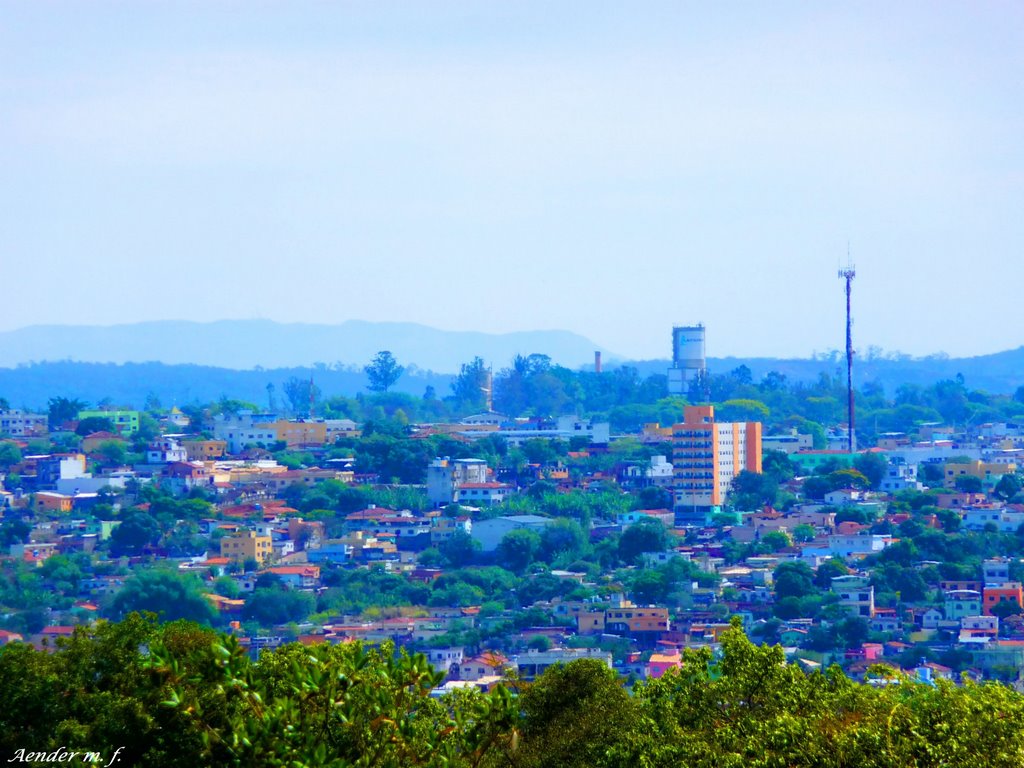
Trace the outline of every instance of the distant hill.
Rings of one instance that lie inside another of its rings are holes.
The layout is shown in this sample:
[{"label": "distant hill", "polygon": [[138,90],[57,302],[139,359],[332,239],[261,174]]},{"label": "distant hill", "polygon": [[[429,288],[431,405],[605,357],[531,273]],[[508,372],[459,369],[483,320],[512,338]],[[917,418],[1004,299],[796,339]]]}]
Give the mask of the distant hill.
[{"label": "distant hill", "polygon": [[265,320],[227,320],[208,323],[181,321],[158,321],[108,326],[33,326],[0,333],[0,367],[11,367],[30,362],[67,361],[102,363],[131,363],[154,362],[201,365],[233,369],[278,368],[340,363],[361,368],[380,350],[389,349],[402,364],[414,364],[422,369],[452,373],[478,355],[497,368],[506,365],[517,354],[546,353],[558,364],[574,368],[592,361],[598,346],[584,337],[564,330],[530,331],[500,334],[440,330],[412,323],[349,321],[339,324],[288,324]]},{"label": "distant hill", "polygon": [[[280,390],[289,377],[313,378],[325,396],[365,392],[367,383],[361,367],[381,349],[389,349],[408,370],[394,389],[418,396],[430,385],[441,398],[449,394],[452,374],[477,354],[500,369],[516,354],[544,353],[565,367],[592,369],[595,345],[584,337],[564,331],[542,331],[499,334],[442,331],[415,324],[350,321],[339,325],[284,324],[259,320],[200,323],[168,321],[104,327],[38,326],[0,333],[0,395],[16,406],[41,407],[50,396],[77,397],[92,403],[104,398],[141,406],[148,394],[153,393],[166,405],[215,400],[223,395],[265,404],[268,383]],[[969,388],[1008,395],[1024,384],[1024,347],[994,354],[963,358],[855,359],[855,387],[876,380],[891,396],[901,384],[927,385],[962,374]],[[772,370],[785,374],[792,381],[814,381],[822,373],[845,378],[844,358],[820,359],[708,358],[709,371],[721,374],[746,364],[756,381]],[[669,360],[619,361],[604,351],[607,371],[621,364],[636,367],[642,376],[665,373]]]},{"label": "distant hill", "polygon": [[[883,358],[868,359],[854,358],[854,385],[860,387],[867,382],[880,382],[890,396],[901,384],[929,385],[937,381],[956,378],[958,374],[963,375],[968,388],[1000,394],[1011,394],[1024,383],[1024,346],[1016,349],[982,356],[955,358],[940,356],[895,359]],[[742,365],[751,369],[755,382],[771,370],[783,373],[792,381],[814,381],[822,372],[846,380],[846,358],[821,359],[736,358],[728,357],[707,359],[708,370],[714,374],[724,374]],[[623,364],[636,367],[642,376],[664,373],[670,363],[668,359],[627,362]]]},{"label": "distant hill", "polygon": [[[278,402],[284,401],[284,383],[293,377],[308,380],[312,378],[325,397],[366,392],[367,378],[360,369],[316,367],[240,370],[193,365],[166,365],[162,363],[131,363],[123,364],[64,362],[50,362],[0,369],[0,396],[5,398],[15,407],[43,408],[49,398],[60,396],[77,398],[92,404],[109,397],[115,403],[142,407],[150,394],[156,396],[163,406],[210,402],[225,396],[268,407],[268,384],[273,384]],[[450,395],[453,376],[412,369],[401,377],[392,390],[422,397],[428,385],[434,387],[438,397]]]}]

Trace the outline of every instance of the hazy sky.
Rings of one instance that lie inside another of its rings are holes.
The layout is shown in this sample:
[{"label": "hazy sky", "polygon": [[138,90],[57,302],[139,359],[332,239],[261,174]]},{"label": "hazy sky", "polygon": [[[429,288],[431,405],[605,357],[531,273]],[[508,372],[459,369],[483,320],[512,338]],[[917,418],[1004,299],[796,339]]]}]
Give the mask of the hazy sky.
[{"label": "hazy sky", "polygon": [[1024,5],[1018,2],[681,3],[521,2],[48,2],[0,2],[0,331],[38,323],[106,324],[151,319],[267,318],[285,321],[406,320],[442,328],[496,331],[564,327],[629,357],[668,357],[672,324],[706,323],[709,355],[800,355],[843,346],[843,297],[836,271],[850,246],[858,274],[855,284],[855,343],[916,354],[989,352],[1024,345]]}]

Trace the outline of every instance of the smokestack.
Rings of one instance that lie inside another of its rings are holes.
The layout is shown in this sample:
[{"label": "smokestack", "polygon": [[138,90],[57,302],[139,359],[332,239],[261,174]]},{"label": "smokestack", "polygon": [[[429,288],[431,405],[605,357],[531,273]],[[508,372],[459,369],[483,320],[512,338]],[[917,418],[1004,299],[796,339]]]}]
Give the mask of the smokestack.
[{"label": "smokestack", "polygon": [[599,374],[602,372],[602,368],[601,351],[595,351],[594,356],[594,362],[595,372]]}]

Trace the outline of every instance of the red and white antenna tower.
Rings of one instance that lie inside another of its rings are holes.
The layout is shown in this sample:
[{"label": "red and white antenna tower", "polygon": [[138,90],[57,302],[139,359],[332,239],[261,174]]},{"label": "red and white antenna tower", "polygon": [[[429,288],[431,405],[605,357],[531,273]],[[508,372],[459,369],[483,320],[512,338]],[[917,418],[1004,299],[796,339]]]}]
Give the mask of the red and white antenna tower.
[{"label": "red and white antenna tower", "polygon": [[855,429],[855,411],[854,392],[852,384],[853,351],[852,342],[852,327],[851,300],[852,282],[856,275],[855,268],[850,260],[848,247],[848,262],[845,269],[840,269],[838,273],[839,278],[845,281],[846,305],[846,349],[847,367],[848,397],[848,449],[851,454],[856,450]]}]

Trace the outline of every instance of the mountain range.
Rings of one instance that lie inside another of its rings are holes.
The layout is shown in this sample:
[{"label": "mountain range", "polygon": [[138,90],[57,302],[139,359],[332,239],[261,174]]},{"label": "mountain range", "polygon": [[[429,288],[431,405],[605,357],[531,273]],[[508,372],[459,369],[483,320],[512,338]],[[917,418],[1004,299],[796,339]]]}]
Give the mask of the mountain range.
[{"label": "mountain range", "polygon": [[[256,320],[207,323],[164,321],[105,327],[37,326],[0,333],[0,395],[16,406],[41,407],[50,396],[72,396],[92,402],[108,397],[117,402],[141,405],[151,393],[167,404],[212,400],[224,395],[262,403],[268,383],[279,387],[291,377],[313,378],[326,395],[342,394],[351,396],[366,389],[367,379],[361,368],[380,350],[388,348],[407,369],[394,390],[420,396],[428,386],[444,397],[459,366],[479,356],[499,370],[517,354],[543,353],[567,368],[592,368],[596,345],[583,336],[563,331],[540,331],[499,334],[443,331],[416,324],[351,321],[338,325],[285,324]],[[855,359],[854,386],[877,381],[891,396],[901,384],[927,386],[939,380],[962,377],[969,388],[1010,395],[1024,384],[1024,347],[988,355],[954,358],[939,355],[922,358],[875,356]],[[721,375],[741,366],[748,366],[755,382],[772,370],[783,374],[791,381],[813,381],[823,374],[845,380],[845,358],[836,354],[828,358],[802,359],[724,357],[707,359],[708,371]],[[603,350],[606,371],[624,365],[634,367],[642,377],[665,373],[669,360],[627,361]]]},{"label": "mountain range", "polygon": [[402,364],[445,373],[457,372],[461,365],[479,356],[499,367],[507,364],[517,354],[545,353],[559,364],[574,368],[593,361],[594,351],[601,349],[583,336],[562,330],[530,331],[496,334],[466,331],[445,331],[414,323],[350,321],[333,325],[277,322],[266,320],[227,320],[205,323],[186,321],[156,321],[104,326],[37,325],[0,333],[0,367],[12,367],[31,362],[66,360],[99,363],[132,363],[155,362],[212,366],[231,369],[279,368],[339,363],[361,369],[380,350],[390,350]]}]

